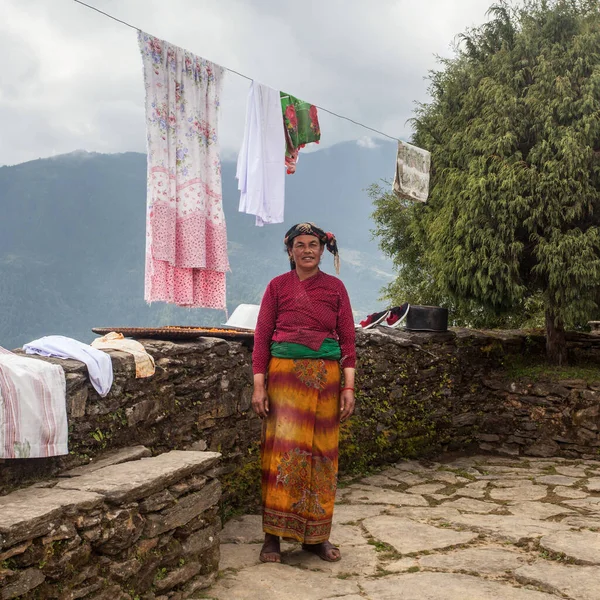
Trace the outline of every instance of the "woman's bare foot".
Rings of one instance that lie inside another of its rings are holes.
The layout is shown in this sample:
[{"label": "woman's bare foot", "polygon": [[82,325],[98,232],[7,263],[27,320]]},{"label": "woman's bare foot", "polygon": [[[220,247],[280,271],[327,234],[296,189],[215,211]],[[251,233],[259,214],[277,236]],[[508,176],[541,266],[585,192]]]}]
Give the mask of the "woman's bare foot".
[{"label": "woman's bare foot", "polygon": [[341,554],[340,550],[328,541],[317,544],[303,544],[302,546],[303,550],[314,553],[315,554],[325,561],[332,562],[338,562],[341,558]]},{"label": "woman's bare foot", "polygon": [[265,540],[260,552],[259,558],[261,562],[266,563],[272,562],[275,563],[280,563],[281,561],[280,541],[279,537],[271,534],[265,534]]}]

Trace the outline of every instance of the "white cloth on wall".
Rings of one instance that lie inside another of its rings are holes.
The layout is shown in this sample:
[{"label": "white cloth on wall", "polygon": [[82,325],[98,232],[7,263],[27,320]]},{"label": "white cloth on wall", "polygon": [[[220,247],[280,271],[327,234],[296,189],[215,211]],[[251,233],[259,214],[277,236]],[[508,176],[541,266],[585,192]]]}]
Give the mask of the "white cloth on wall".
[{"label": "white cloth on wall", "polygon": [[68,454],[68,427],[66,407],[66,380],[62,367],[48,362],[16,354],[0,347],[0,459],[38,458],[63,455]]},{"label": "white cloth on wall", "polygon": [[283,117],[281,106],[280,92],[254,81],[252,81],[248,94],[244,138],[238,158],[236,176],[238,180],[238,188],[241,192],[239,210],[256,216],[255,225],[260,226],[284,222],[285,178],[285,137]]},{"label": "white cloth on wall", "polygon": [[51,335],[40,338],[24,345],[23,349],[26,353],[63,359],[75,359],[86,364],[90,380],[94,388],[103,397],[109,393],[113,382],[113,371],[112,360],[108,354],[72,338],[56,335]]},{"label": "white cloth on wall", "polygon": [[395,176],[393,186],[393,191],[399,198],[424,202],[428,200],[429,189],[431,156],[429,152],[405,142],[399,141],[397,154]]}]

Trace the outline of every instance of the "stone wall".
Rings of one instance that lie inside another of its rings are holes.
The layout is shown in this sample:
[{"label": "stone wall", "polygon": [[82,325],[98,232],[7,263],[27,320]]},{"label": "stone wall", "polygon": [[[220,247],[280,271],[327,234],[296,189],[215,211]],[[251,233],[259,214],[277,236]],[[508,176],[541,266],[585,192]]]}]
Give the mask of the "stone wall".
[{"label": "stone wall", "polygon": [[[357,382],[357,414],[342,427],[340,465],[342,473],[362,472],[376,464],[448,450],[473,449],[537,455],[550,452],[557,455],[595,457],[600,446],[598,440],[597,387],[578,380],[558,383],[509,379],[505,366],[517,356],[534,361],[544,355],[544,338],[515,332],[486,332],[456,330],[443,334],[410,333],[378,326],[372,330],[356,332],[359,363]],[[145,445],[154,456],[173,449],[219,451],[224,457],[218,474],[225,487],[225,506],[245,505],[250,497],[258,501],[258,475],[257,454],[261,423],[251,410],[252,377],[250,348],[240,343],[213,338],[201,338],[194,342],[143,341],[148,351],[156,358],[157,372],[151,379],[136,379],[132,357],[112,351],[116,383],[108,396],[102,400],[89,384],[84,364],[73,361],[58,361],[67,371],[70,456],[60,458],[5,461],[0,466],[0,494],[103,457],[107,451],[137,444]],[[569,336],[570,351],[575,360],[600,363],[600,338],[582,334]]]},{"label": "stone wall", "polygon": [[489,409],[476,435],[481,450],[502,453],[517,456],[521,454],[544,457],[558,456],[600,460],[600,368],[599,381],[589,384],[583,379],[560,379],[555,382],[509,381],[493,378],[483,380],[483,388],[499,409],[495,414]]},{"label": "stone wall", "polygon": [[114,454],[110,459],[65,473],[62,478],[31,486],[0,497],[0,598],[49,599],[130,600],[135,598],[173,600],[188,598],[214,582],[218,570],[220,521],[217,510],[222,488],[213,475],[219,453],[174,451],[150,458],[148,449],[140,446]]},{"label": "stone wall", "polygon": [[94,460],[108,451],[135,445],[145,445],[154,456],[173,449],[223,451],[229,463],[246,450],[250,443],[260,436],[260,420],[249,418],[252,376],[250,351],[239,343],[213,338],[203,338],[186,344],[152,340],[142,341],[157,363],[154,377],[136,379],[133,358],[125,352],[109,351],[113,361],[114,385],[105,399],[100,397],[89,382],[85,365],[77,361],[32,357],[60,364],[65,370],[67,382],[67,409],[69,421],[69,456],[44,459],[24,459],[0,461],[0,495],[34,481],[49,477]]}]

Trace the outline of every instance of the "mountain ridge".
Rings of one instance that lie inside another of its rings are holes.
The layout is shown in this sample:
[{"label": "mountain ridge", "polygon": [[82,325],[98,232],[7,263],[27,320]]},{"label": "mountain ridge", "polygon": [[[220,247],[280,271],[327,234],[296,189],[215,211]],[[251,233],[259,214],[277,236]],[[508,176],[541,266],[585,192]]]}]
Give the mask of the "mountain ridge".
[{"label": "mountain ridge", "polygon": [[[148,306],[143,299],[146,185],[146,155],[134,152],[111,154],[81,151],[0,167],[0,191],[4,212],[0,230],[0,345],[13,348],[42,335],[58,333],[86,341],[92,340],[91,326],[215,325],[224,322],[223,312],[204,309],[187,309],[159,303]],[[294,223],[309,220],[337,234],[342,264],[341,278],[348,288],[356,318],[382,307],[377,298],[380,288],[393,277],[391,262],[383,257],[371,235],[371,205],[365,190],[368,185],[387,176],[394,169],[395,145],[385,143],[373,149],[360,147],[355,143],[346,143],[300,156],[297,173],[286,178],[286,223],[255,228],[253,216],[237,212],[239,197],[233,161],[223,161],[223,204],[227,222],[231,271],[228,275],[228,308],[230,312],[240,303],[259,303],[268,280],[288,268],[282,240],[286,230]],[[332,272],[331,256],[324,254],[323,271]]]}]

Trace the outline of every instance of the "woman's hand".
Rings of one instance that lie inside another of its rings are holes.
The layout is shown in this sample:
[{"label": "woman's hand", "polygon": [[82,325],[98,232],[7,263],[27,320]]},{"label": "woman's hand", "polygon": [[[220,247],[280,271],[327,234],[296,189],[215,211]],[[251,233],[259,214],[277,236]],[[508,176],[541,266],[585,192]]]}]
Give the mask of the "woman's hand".
[{"label": "woman's hand", "polygon": [[252,397],[252,407],[254,411],[260,418],[264,418],[268,416],[269,406],[268,396],[264,379],[264,375],[255,374],[254,379],[254,385]]},{"label": "woman's hand", "polygon": [[340,419],[342,422],[351,416],[354,412],[355,405],[354,390],[349,389],[341,391],[340,396]]},{"label": "woman's hand", "polygon": [[355,368],[345,367],[343,370],[343,383],[340,395],[340,420],[343,422],[354,413],[355,405],[354,386],[355,388]]}]

